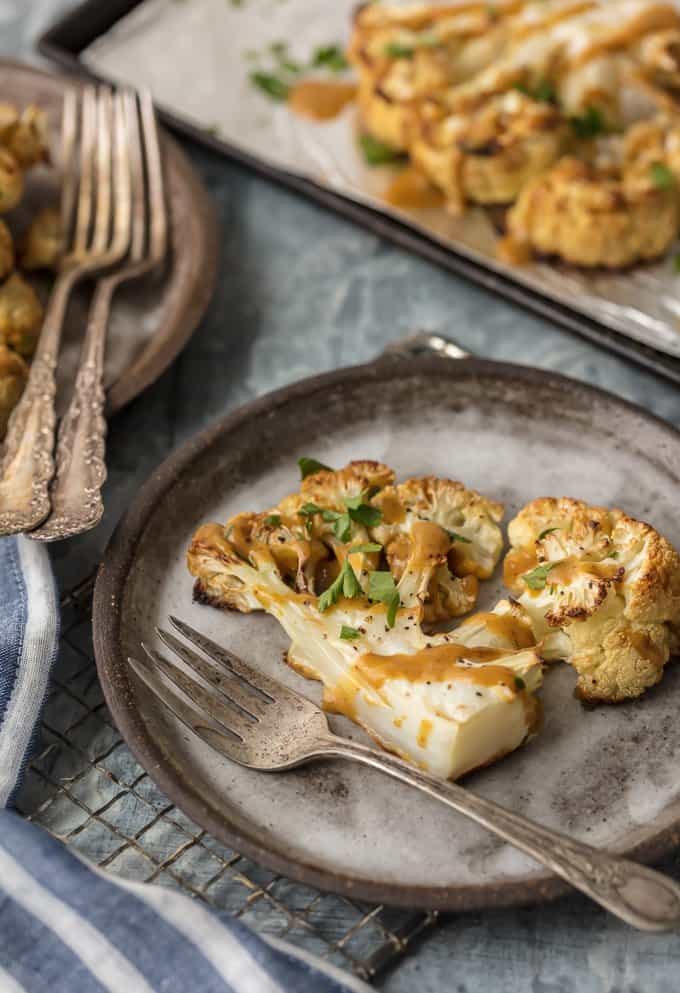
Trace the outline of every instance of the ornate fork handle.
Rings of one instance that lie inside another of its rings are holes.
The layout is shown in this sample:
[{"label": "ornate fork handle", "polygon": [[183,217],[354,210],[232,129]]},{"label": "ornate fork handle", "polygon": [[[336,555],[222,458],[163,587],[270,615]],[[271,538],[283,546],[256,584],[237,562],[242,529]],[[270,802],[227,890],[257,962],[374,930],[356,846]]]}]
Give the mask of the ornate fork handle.
[{"label": "ornate fork handle", "polygon": [[116,276],[103,278],[98,282],[86,331],[82,357],[74,385],[72,399],[60,425],[57,444],[56,471],[50,490],[52,512],[47,521],[29,536],[33,539],[44,541],[60,540],[89,529],[97,524],[103,513],[101,490],[106,478],[105,444],[106,426],[104,415],[105,396],[103,382],[105,339],[113,292],[117,282]]},{"label": "ornate fork handle", "polygon": [[55,372],[64,317],[71,290],[78,276],[77,270],[70,270],[58,276],[51,294],[37,351],[30,368],[28,381],[22,396],[10,418],[0,479],[0,536],[34,529],[46,518],[50,510],[48,487],[54,471],[53,451],[55,424]]},{"label": "ornate fork handle", "polygon": [[392,755],[379,753],[360,744],[333,736],[321,745],[316,754],[327,756],[335,755],[353,759],[380,770],[401,781],[418,789],[472,819],[532,857],[617,916],[638,929],[649,931],[663,931],[680,926],[680,885],[660,873],[627,859],[609,854],[550,830],[469,791],[455,783],[439,780],[411,767]]}]

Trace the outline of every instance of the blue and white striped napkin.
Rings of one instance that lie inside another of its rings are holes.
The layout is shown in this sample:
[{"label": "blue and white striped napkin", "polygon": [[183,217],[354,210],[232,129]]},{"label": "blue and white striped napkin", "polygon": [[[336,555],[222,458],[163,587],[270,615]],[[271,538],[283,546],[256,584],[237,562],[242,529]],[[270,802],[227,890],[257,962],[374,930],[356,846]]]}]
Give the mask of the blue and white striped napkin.
[{"label": "blue and white striped napkin", "polygon": [[260,937],[232,918],[211,912],[205,905],[169,888],[121,880],[86,864],[50,836],[9,809],[17,791],[36,734],[58,642],[58,597],[45,548],[24,538],[0,539],[0,809],[0,859],[0,993],[352,993],[370,993],[370,987],[320,960],[277,939]]}]

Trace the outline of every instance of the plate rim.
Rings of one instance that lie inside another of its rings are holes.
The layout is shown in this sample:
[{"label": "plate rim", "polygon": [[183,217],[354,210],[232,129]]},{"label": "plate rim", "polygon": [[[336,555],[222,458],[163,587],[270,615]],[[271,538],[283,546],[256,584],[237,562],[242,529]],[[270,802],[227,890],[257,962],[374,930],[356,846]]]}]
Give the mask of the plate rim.
[{"label": "plate rim", "polygon": [[[96,664],[106,702],[120,732],[138,761],[169,798],[195,822],[237,852],[283,876],[327,892],[386,905],[449,911],[477,910],[543,902],[573,891],[569,884],[547,871],[499,883],[463,884],[445,887],[377,882],[322,868],[296,856],[289,857],[261,844],[216,813],[188,783],[147,732],[130,692],[129,668],[120,648],[124,586],[153,509],[180,477],[222,434],[234,432],[245,421],[268,414],[293,399],[360,380],[376,381],[416,372],[441,372],[444,367],[450,376],[482,374],[575,387],[619,408],[626,409],[666,434],[680,447],[680,429],[642,407],[601,388],[550,370],[471,356],[459,359],[425,356],[383,355],[369,362],[307,377],[246,402],[199,431],[167,456],[142,485],[111,536],[97,574],[93,602],[93,636]],[[680,843],[680,803],[674,805],[671,822],[633,845],[616,849],[616,853],[645,862],[656,862]]]},{"label": "plate rim", "polygon": [[[176,140],[169,135],[167,129],[161,125],[159,129],[165,159],[184,188],[186,200],[190,202],[198,220],[199,236],[192,247],[200,264],[195,266],[196,275],[182,305],[173,304],[165,320],[159,324],[154,333],[107,389],[106,414],[112,416],[138,397],[162,375],[177,357],[197,328],[208,307],[215,289],[219,254],[219,228],[215,206],[205,186],[185,153]],[[0,71],[7,70],[47,81],[54,86],[82,88],[92,82],[86,76],[52,71],[12,58],[0,57]]]}]

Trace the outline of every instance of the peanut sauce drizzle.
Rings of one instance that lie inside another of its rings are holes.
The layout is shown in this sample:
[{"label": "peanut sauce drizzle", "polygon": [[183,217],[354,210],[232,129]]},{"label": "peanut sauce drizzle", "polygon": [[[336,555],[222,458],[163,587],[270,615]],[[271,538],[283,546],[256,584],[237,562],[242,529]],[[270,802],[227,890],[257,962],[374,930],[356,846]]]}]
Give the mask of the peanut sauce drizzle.
[{"label": "peanut sauce drizzle", "polygon": [[[374,688],[379,690],[386,681],[402,678],[412,683],[447,682],[458,680],[482,686],[502,685],[516,693],[515,672],[504,666],[490,664],[508,652],[480,647],[469,647],[451,642],[447,644],[424,649],[414,654],[403,654],[383,655],[368,653],[359,657],[355,666],[358,673]],[[460,662],[464,660],[485,664],[466,666]]]},{"label": "peanut sauce drizzle", "polygon": [[435,187],[422,172],[413,167],[407,167],[395,176],[382,194],[382,199],[392,206],[408,208],[422,209],[444,206],[445,198],[442,192]]},{"label": "peanut sauce drizzle", "polygon": [[288,105],[292,111],[299,115],[319,121],[331,120],[339,115],[345,107],[355,99],[357,88],[356,83],[311,79],[299,81],[291,90],[288,97]]}]

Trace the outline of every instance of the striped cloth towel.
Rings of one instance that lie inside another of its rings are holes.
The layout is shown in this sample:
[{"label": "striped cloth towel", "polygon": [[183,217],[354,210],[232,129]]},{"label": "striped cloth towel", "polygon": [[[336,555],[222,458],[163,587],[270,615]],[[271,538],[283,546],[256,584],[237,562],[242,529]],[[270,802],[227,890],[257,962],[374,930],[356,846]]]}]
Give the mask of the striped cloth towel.
[{"label": "striped cloth towel", "polygon": [[258,936],[232,918],[215,913],[180,892],[153,885],[123,881],[86,864],[57,841],[10,810],[34,741],[58,643],[58,597],[45,548],[24,538],[0,539],[0,809],[0,859],[0,993],[351,993],[370,993],[370,987],[336,968],[278,939]]}]

